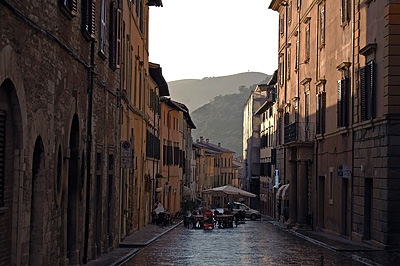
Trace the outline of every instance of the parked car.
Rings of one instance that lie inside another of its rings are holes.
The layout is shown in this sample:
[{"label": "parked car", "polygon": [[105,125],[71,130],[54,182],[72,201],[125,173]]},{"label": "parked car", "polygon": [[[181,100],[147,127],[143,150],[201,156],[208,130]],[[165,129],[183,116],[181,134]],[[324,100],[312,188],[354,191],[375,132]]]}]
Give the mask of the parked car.
[{"label": "parked car", "polygon": [[250,218],[252,220],[260,219],[261,217],[261,215],[259,211],[249,208],[248,206],[242,203],[238,202],[231,202],[228,207],[233,215],[240,211],[244,211],[245,213],[246,218]]}]

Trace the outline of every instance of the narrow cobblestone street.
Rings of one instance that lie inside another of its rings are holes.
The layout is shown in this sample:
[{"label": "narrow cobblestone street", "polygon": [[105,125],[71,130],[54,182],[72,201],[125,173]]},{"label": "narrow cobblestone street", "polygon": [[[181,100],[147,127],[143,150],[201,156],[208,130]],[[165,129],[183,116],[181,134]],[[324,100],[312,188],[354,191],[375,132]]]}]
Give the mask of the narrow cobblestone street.
[{"label": "narrow cobblestone street", "polygon": [[124,265],[130,266],[137,265],[357,265],[366,265],[353,259],[351,252],[336,252],[312,243],[293,234],[266,221],[246,221],[245,224],[240,224],[237,228],[227,229],[215,229],[211,231],[205,231],[201,229],[187,229],[181,225],[156,241],[147,247],[142,249],[128,262]]}]

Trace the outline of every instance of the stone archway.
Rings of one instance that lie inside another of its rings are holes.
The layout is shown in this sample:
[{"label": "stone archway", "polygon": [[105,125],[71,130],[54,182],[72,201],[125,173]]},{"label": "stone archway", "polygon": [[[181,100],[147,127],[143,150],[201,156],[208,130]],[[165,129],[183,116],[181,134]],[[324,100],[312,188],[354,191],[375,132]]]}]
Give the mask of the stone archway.
[{"label": "stone archway", "polygon": [[[0,266],[13,264],[18,260],[17,256],[11,254],[19,253],[16,249],[18,244],[16,235],[23,232],[21,228],[22,224],[17,222],[18,220],[17,216],[22,206],[22,197],[18,197],[18,202],[13,201],[19,187],[19,177],[21,161],[23,158],[23,152],[22,123],[20,106],[15,86],[11,79],[6,78],[0,85],[0,224],[5,225],[0,227],[0,235],[2,235],[2,242],[0,245],[0,252],[2,258],[0,261]],[[14,225],[13,224],[18,224],[18,231]],[[20,196],[22,195],[22,191],[20,191]]]},{"label": "stone archway", "polygon": [[44,149],[42,140],[39,135],[35,143],[33,155],[32,172],[32,180],[31,203],[30,231],[29,248],[29,265],[33,266],[37,265],[39,266],[44,264],[43,257],[44,253],[43,242],[44,233],[43,231],[44,217],[43,213],[44,209],[44,205],[46,202],[45,188],[44,173],[45,166],[44,153]]},{"label": "stone archway", "polygon": [[68,174],[67,213],[67,256],[69,260],[69,264],[79,264],[80,259],[78,246],[77,244],[79,239],[78,237],[79,225],[78,227],[79,219],[79,206],[80,192],[79,185],[80,187],[79,174],[79,123],[78,116],[74,115],[72,122],[70,134],[69,145],[70,152],[69,157]]}]

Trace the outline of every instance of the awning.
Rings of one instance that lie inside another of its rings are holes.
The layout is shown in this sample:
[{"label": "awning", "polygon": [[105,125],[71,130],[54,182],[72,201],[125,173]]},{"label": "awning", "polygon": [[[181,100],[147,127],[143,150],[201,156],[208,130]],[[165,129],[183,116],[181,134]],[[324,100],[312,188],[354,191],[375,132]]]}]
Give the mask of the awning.
[{"label": "awning", "polygon": [[289,189],[289,184],[286,184],[284,189],[282,191],[282,199],[285,200],[289,199],[289,192],[288,187]]},{"label": "awning", "polygon": [[287,185],[282,185],[277,191],[276,195],[276,199],[281,199],[282,197],[282,191],[285,187]]}]

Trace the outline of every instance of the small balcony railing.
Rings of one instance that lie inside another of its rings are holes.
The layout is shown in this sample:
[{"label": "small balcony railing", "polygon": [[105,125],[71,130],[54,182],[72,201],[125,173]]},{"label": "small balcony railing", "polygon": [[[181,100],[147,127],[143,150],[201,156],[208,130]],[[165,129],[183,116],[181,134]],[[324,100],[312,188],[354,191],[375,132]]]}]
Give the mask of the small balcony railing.
[{"label": "small balcony railing", "polygon": [[284,143],[287,144],[293,142],[312,142],[314,137],[315,137],[315,132],[314,123],[296,122],[294,122],[284,127]]}]

